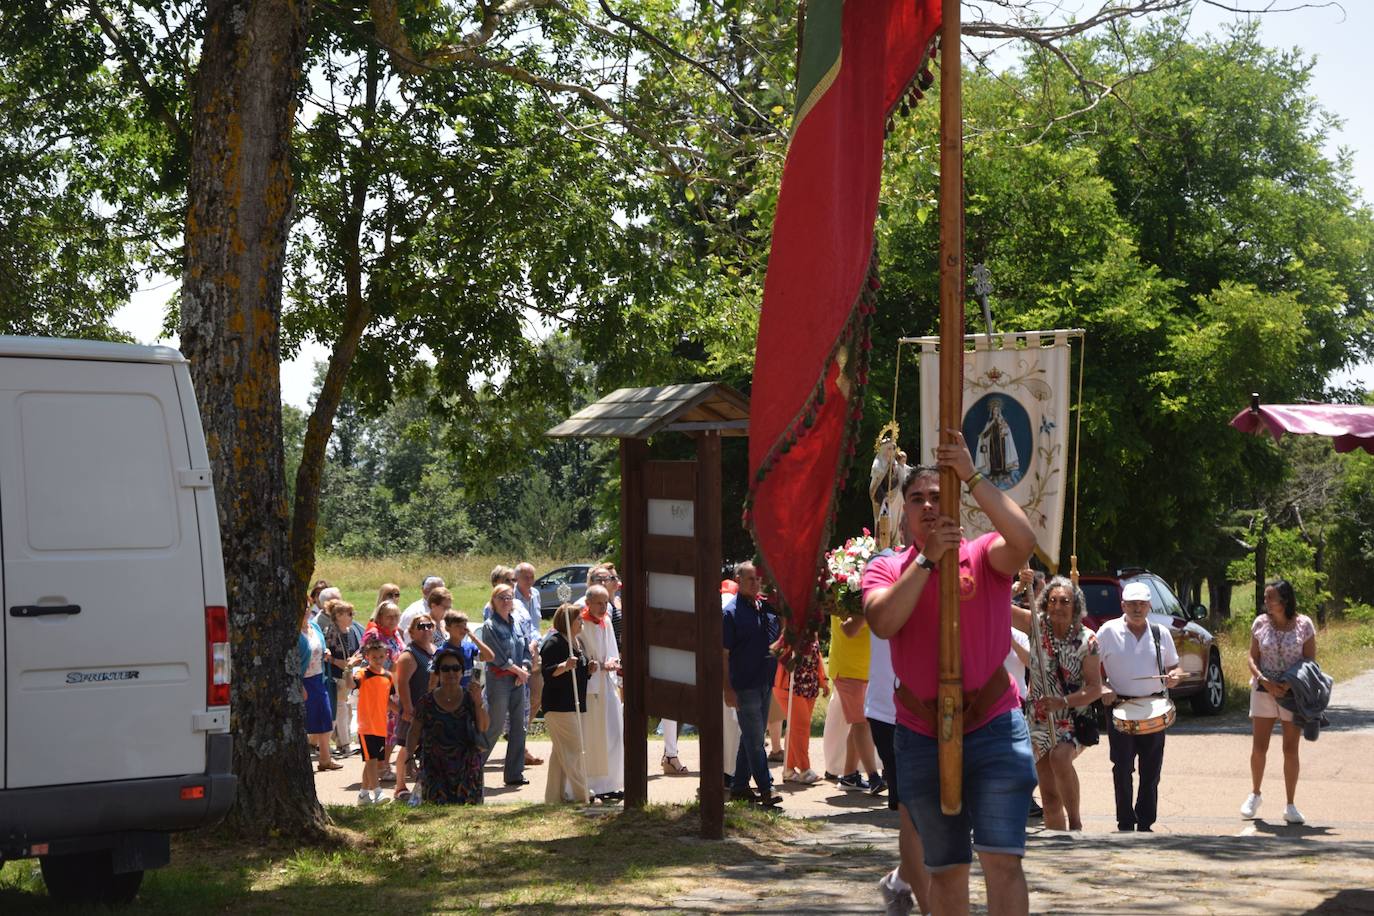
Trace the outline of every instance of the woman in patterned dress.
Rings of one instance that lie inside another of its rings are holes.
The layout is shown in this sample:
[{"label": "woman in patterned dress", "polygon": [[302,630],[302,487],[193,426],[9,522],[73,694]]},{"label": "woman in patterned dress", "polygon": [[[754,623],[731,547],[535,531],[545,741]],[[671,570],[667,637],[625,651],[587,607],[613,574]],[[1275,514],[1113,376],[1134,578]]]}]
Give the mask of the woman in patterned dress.
[{"label": "woman in patterned dress", "polygon": [[457,649],[445,648],[436,654],[433,667],[439,678],[439,686],[416,702],[406,745],[412,755],[419,744],[420,774],[423,801],[435,804],[481,804],[483,799],[482,749],[477,740],[486,732],[489,722],[478,679],[473,678],[465,691],[461,686],[465,659]]},{"label": "woman in patterned dress", "polygon": [[1253,790],[1240,809],[1244,818],[1255,818],[1261,802],[1261,787],[1270,740],[1276,720],[1281,722],[1285,785],[1287,800],[1284,819],[1289,824],[1301,824],[1306,820],[1295,806],[1294,801],[1299,772],[1299,749],[1302,730],[1293,720],[1293,714],[1279,705],[1276,699],[1288,693],[1289,685],[1277,679],[1293,664],[1303,659],[1316,659],[1315,628],[1310,618],[1297,612],[1295,593],[1292,584],[1281,578],[1268,583],[1263,594],[1264,608],[1254,622],[1248,660],[1252,688],[1249,713],[1252,721],[1252,741],[1251,764]]},{"label": "woman in patterned dress", "polygon": [[1086,605],[1084,593],[1065,577],[1055,576],[1037,598],[1035,610],[1019,617],[1030,637],[1029,693],[1026,712],[1040,786],[1045,828],[1059,830],[1082,830],[1079,782],[1073,761],[1083,748],[1074,729],[1073,710],[1087,707],[1103,693],[1096,637],[1083,623]]}]

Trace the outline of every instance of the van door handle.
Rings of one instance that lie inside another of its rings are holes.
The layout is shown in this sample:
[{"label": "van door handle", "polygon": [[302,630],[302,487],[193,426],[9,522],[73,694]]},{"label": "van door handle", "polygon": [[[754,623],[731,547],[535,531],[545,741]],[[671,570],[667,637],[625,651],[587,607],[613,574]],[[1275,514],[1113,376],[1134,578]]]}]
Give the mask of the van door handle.
[{"label": "van door handle", "polygon": [[24,618],[59,615],[74,615],[81,613],[81,607],[77,605],[54,605],[50,606],[32,605],[22,605],[10,607],[10,616]]}]

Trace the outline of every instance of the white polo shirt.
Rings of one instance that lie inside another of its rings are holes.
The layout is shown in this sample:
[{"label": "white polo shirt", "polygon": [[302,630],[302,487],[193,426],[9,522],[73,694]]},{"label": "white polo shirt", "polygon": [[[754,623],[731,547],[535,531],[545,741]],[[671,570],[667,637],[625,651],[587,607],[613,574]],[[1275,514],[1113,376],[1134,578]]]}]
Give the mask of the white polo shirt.
[{"label": "white polo shirt", "polygon": [[[1013,647],[1009,650],[1003,666],[1015,681],[1023,698],[1028,695],[1027,669],[1025,664],[1021,662]],[[1028,635],[1013,626],[1010,634],[1013,642],[1024,650],[1028,652],[1030,647]]]},{"label": "white polo shirt", "polygon": [[424,597],[411,603],[403,612],[397,626],[398,631],[401,635],[403,641],[408,645],[411,641],[409,634],[410,625],[421,615],[429,613]]},{"label": "white polo shirt", "polygon": [[[1138,638],[1128,629],[1125,615],[1102,624],[1097,633],[1099,652],[1109,686],[1120,696],[1133,697],[1149,696],[1163,692],[1164,684],[1156,675],[1167,672],[1179,664],[1179,658],[1167,625],[1156,624],[1151,620],[1143,635]],[[1165,671],[1160,672],[1152,633],[1157,630],[1161,637],[1159,659]]]},{"label": "white polo shirt", "polygon": [[889,724],[896,724],[896,714],[894,693],[895,687],[895,678],[892,665],[889,642],[876,636],[869,630],[870,654],[868,687],[865,694],[865,717]]}]

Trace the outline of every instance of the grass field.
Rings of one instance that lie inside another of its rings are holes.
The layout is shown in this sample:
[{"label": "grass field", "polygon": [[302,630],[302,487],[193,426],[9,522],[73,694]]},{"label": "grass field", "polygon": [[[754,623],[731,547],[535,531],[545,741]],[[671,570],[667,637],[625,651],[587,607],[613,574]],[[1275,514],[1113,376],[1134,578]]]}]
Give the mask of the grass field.
[{"label": "grass field", "polygon": [[[444,556],[415,555],[379,558],[356,558],[319,554],[314,580],[323,578],[342,590],[345,599],[354,605],[357,619],[363,621],[370,619],[381,584],[392,583],[400,586],[402,594],[400,605],[402,609],[421,597],[420,583],[428,575],[440,575],[454,594],[454,607],[468,614],[470,619],[480,619],[480,611],[488,602],[491,590],[490,573],[496,565],[514,566],[518,559],[488,555]],[[538,575],[576,560],[558,560],[547,558],[529,558]]]},{"label": "grass field", "polygon": [[[1247,659],[1255,613],[1252,583],[1241,583],[1232,589],[1231,615],[1223,626],[1214,631],[1221,654],[1227,689],[1226,708],[1231,711],[1248,709],[1250,688]],[[1327,626],[1317,632],[1317,660],[1323,671],[1339,683],[1374,667],[1374,622],[1329,617]],[[1315,611],[1308,615],[1316,621]]]},{"label": "grass field", "polygon": [[[365,913],[606,913],[659,909],[719,866],[763,859],[784,840],[815,827],[736,803],[726,807],[726,842],[696,842],[699,826],[695,806],[654,806],[638,811],[521,805],[405,809],[402,805],[373,808],[331,807],[336,835],[320,846],[302,846],[284,841],[246,844],[214,831],[175,837],[171,866],[147,873],[136,906],[139,913],[223,912],[236,914]],[[23,860],[0,867],[0,912],[73,913],[48,902],[36,860]]]},{"label": "grass field", "polygon": [[[1323,670],[1338,683],[1374,667],[1374,624],[1345,620],[1333,620],[1317,633],[1317,660]],[[1249,650],[1251,617],[1232,618],[1229,626],[1217,634],[1227,686],[1227,708],[1231,710],[1248,710],[1249,696],[1249,670],[1246,660]]]}]

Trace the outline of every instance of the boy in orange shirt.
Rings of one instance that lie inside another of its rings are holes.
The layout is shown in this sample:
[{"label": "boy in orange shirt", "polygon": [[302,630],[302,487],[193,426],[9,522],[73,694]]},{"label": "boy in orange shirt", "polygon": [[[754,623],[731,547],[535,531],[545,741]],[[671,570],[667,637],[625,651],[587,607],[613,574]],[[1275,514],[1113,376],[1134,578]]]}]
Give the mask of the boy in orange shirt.
[{"label": "boy in orange shirt", "polygon": [[368,667],[355,669],[353,675],[358,691],[357,719],[364,766],[357,803],[361,805],[378,804],[386,801],[380,789],[380,772],[385,759],[388,705],[392,691],[392,676],[382,668],[387,656],[387,646],[374,634],[369,634],[363,643],[360,652]]}]

